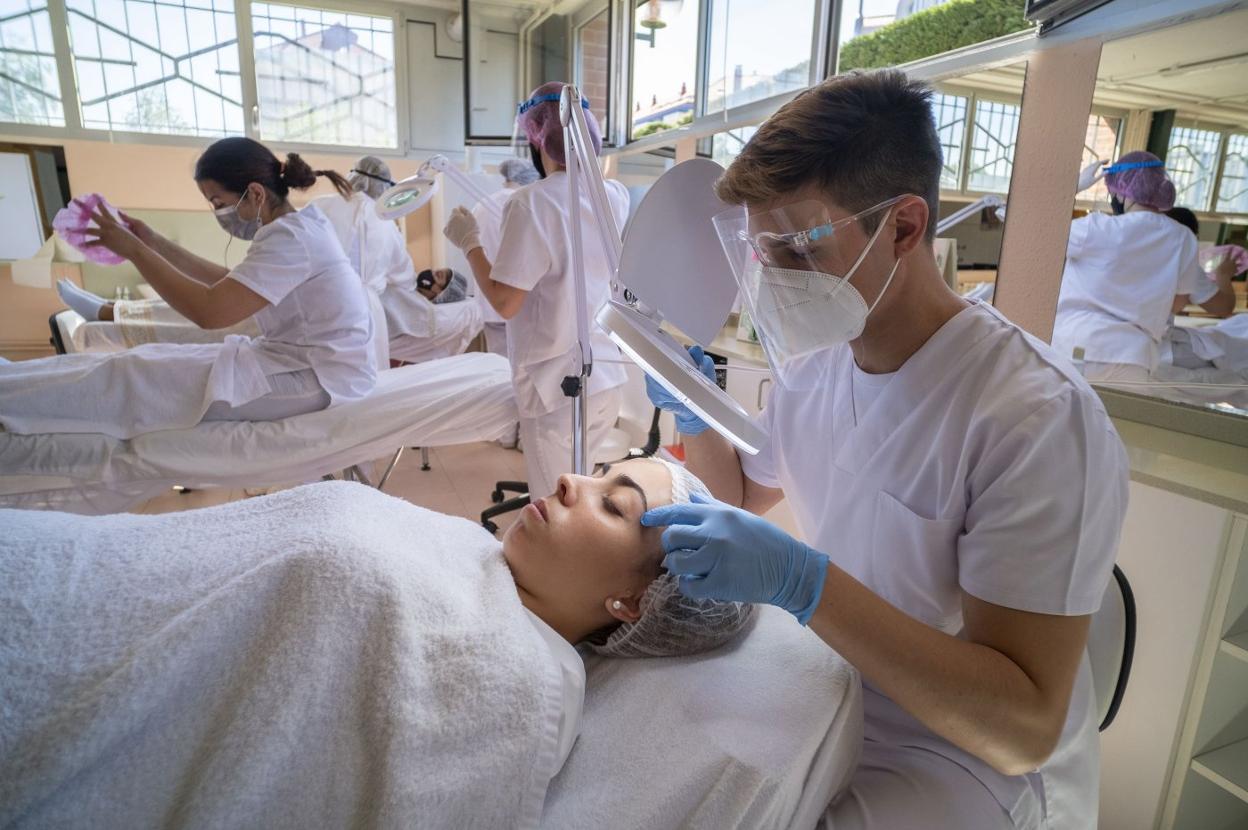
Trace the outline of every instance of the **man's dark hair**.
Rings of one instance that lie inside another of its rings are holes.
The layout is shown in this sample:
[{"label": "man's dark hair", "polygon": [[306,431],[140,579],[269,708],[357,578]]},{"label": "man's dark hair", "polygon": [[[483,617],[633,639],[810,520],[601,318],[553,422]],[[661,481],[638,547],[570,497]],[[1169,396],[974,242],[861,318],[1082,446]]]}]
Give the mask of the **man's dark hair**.
[{"label": "man's dark hair", "polygon": [[1170,218],[1185,226],[1195,234],[1199,236],[1199,221],[1194,212],[1187,208],[1175,206],[1165,213]]},{"label": "man's dark hair", "polygon": [[[824,189],[836,203],[855,213],[902,194],[916,194],[927,202],[929,209],[928,239],[934,238],[938,214],[942,152],[930,106],[931,88],[895,69],[868,71],[833,77],[803,92],[763,123],[716,185],[717,194],[723,201],[738,204],[763,204],[811,185]],[[874,223],[868,218],[868,230],[874,230]]]}]

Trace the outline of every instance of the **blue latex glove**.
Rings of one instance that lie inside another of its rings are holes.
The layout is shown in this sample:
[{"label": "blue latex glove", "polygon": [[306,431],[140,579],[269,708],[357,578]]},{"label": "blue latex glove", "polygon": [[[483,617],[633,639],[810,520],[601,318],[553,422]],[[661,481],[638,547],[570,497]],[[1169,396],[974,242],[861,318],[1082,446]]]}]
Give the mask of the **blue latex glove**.
[{"label": "blue latex glove", "polygon": [[695,493],[691,503],[659,507],[644,513],[641,522],[646,527],[667,526],[661,538],[665,552],[664,567],[679,576],[680,592],[691,598],[773,604],[791,613],[805,626],[819,604],[829,561],[828,557],[797,540],[761,517]]},{"label": "blue latex glove", "polygon": [[[686,435],[697,435],[707,430],[709,426],[656,381],[647,374],[646,383],[648,397],[654,406],[672,413],[675,417],[677,427],[679,432]],[[689,353],[703,374],[713,382],[715,381],[715,367],[711,358],[704,353],[701,347],[696,345],[689,348]]]}]

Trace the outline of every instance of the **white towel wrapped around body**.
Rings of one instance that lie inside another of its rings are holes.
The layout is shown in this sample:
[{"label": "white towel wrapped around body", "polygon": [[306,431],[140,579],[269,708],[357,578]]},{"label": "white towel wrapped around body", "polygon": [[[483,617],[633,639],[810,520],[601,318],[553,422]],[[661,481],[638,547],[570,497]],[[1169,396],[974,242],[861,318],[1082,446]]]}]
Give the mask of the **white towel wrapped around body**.
[{"label": "white towel wrapped around body", "polygon": [[525,614],[497,540],[469,521],[434,513],[355,484],[334,481],[181,515],[84,517],[42,512],[0,511],[0,820],[3,827],[508,827],[536,825],[549,780],[557,772],[560,669]]}]

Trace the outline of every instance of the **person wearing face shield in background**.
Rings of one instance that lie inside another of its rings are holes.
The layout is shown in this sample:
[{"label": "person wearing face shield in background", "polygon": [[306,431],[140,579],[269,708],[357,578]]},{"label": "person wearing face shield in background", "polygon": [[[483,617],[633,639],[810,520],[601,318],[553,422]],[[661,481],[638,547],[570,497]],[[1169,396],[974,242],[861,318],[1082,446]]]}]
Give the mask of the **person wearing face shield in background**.
[{"label": "person wearing face shield in background", "polygon": [[[985,305],[964,300],[944,284],[932,251],[942,157],[929,103],[932,90],[895,69],[832,78],[797,97],[761,126],[716,186],[721,200],[739,206],[714,221],[778,382],[759,420],[770,436],[757,455],[745,455],[652,385],[652,401],[678,415],[690,469],[708,485],[716,499],[649,511],[642,524],[664,527],[665,564],[688,596],[770,603],[785,609],[859,669],[863,678],[865,733],[861,762],[846,792],[827,808],[822,827],[975,830],[986,828],[1093,828],[1097,819],[1097,725],[1085,646],[1089,624],[1110,578],[1128,493],[1126,454],[1098,397],[1065,359]],[[760,517],[787,497],[802,533],[800,541]]]},{"label": "person wearing face shield in background", "polygon": [[1165,214],[1175,203],[1175,188],[1157,155],[1134,150],[1103,170],[1104,181],[1111,196],[1112,215],[1094,212],[1072,222],[1054,326],[1053,347],[1066,358],[1082,349],[1084,376],[1093,381],[1147,382],[1160,363],[1160,347],[1174,314],[1183,310],[1190,301],[1209,302],[1216,297],[1199,266],[1197,237]]},{"label": "person wearing face shield in background", "polygon": [[[538,181],[541,177],[532,162],[518,158],[504,159],[498,166],[498,171],[505,181],[502,189],[491,194],[471,209],[480,229],[482,247],[488,261],[492,262],[496,259],[502,231],[502,209],[517,189]],[[483,312],[485,342],[488,351],[505,356],[507,352],[506,321],[493,307],[481,292],[477,296]],[[497,214],[487,202],[498,209]]]},{"label": "person wearing face shield in background", "polygon": [[242,137],[221,139],[207,148],[196,163],[194,181],[229,237],[252,242],[242,260],[231,269],[197,256],[166,239],[137,219],[100,210],[94,215],[93,242],[129,260],[171,308],[205,330],[226,328],[254,315],[261,334],[254,338],[233,333],[220,344],[150,344],[119,352],[75,354],[0,366],[0,426],[13,433],[98,432],[125,439],[147,432],[191,427],[203,420],[278,420],[367,396],[376,382],[376,359],[372,349],[373,325],[364,288],[346,257],[329,220],[314,204],[297,211],[287,199],[290,189],[307,189],[324,175],[345,195],[350,186],[334,171],[315,171],[295,153],[283,162],[256,141]]},{"label": "person wearing face shield in background", "polygon": [[[530,493],[552,492],[559,475],[571,471],[571,401],[560,388],[564,378],[577,372],[579,360],[574,279],[584,278],[590,315],[609,298],[611,272],[597,238],[588,189],[581,190],[579,205],[570,205],[559,100],[564,84],[556,82],[540,85],[519,109],[518,124],[526,136],[541,180],[515,191],[505,203],[497,254],[492,260],[487,256],[480,224],[468,209],[455,207],[443,232],[465,254],[482,295],[507,323],[507,345],[520,419],[520,431]],[[584,452],[591,459],[616,420],[626,375],[622,365],[604,362],[603,358],[620,359],[620,352],[590,319],[594,365],[589,382],[589,440]],[[622,229],[627,218],[628,194],[618,181],[605,182],[616,225]],[[584,240],[584,275],[573,273],[571,261],[570,223],[580,221]],[[596,154],[601,150],[601,136],[595,117],[587,108],[585,116]]]}]

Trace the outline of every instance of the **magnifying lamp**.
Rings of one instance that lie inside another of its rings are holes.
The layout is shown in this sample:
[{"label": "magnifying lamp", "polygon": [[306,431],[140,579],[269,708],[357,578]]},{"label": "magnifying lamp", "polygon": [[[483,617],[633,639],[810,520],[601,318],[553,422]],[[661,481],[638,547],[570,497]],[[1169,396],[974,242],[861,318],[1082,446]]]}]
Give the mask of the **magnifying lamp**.
[{"label": "magnifying lamp", "polygon": [[730,208],[714,195],[713,186],[724,169],[708,159],[693,159],[672,167],[650,188],[629,225],[624,241],[612,299],[599,310],[596,320],[625,354],[709,425],[745,453],[756,454],[767,437],[743,407],[699,371],[684,347],[660,326],[665,319],[704,347],[719,333],[739,292],[711,220],[714,215]]},{"label": "magnifying lamp", "polygon": [[376,201],[375,210],[380,217],[387,220],[396,220],[419,209],[431,200],[439,188],[438,172],[448,176],[477,202],[485,204],[492,213],[501,216],[501,210],[471,178],[457,167],[444,155],[435,155],[422,164],[415,175],[400,181],[382,193]]},{"label": "magnifying lamp", "polygon": [[1005,213],[1005,202],[1000,196],[989,194],[958,210],[937,223],[936,232],[938,236],[958,224],[985,207],[996,208],[997,219],[1004,219]]}]

